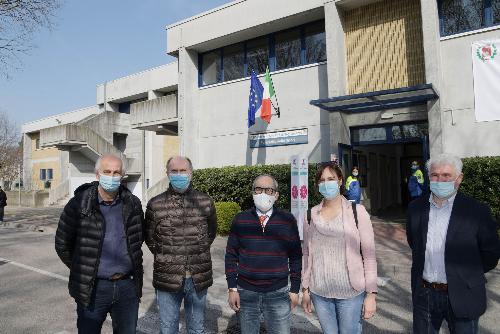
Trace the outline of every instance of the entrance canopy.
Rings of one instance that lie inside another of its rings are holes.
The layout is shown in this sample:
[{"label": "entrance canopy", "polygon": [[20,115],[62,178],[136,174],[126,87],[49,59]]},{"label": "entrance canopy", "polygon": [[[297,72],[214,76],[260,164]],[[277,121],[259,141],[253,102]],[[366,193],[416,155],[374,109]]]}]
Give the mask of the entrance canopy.
[{"label": "entrance canopy", "polygon": [[356,94],[316,100],[312,100],[310,104],[329,111],[340,111],[348,113],[368,112],[373,111],[399,108],[423,104],[432,99],[438,98],[438,95],[431,84],[425,84],[414,86],[372,92]]}]

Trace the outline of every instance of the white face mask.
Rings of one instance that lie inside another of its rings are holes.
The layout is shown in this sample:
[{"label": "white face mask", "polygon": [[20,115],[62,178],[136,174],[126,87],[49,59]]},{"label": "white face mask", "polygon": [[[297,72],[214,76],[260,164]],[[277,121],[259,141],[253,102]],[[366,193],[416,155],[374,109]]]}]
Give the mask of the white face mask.
[{"label": "white face mask", "polygon": [[270,210],[273,206],[276,200],[275,196],[273,195],[268,195],[263,192],[264,193],[258,194],[254,194],[253,197],[254,203],[257,209],[262,212],[264,213]]}]

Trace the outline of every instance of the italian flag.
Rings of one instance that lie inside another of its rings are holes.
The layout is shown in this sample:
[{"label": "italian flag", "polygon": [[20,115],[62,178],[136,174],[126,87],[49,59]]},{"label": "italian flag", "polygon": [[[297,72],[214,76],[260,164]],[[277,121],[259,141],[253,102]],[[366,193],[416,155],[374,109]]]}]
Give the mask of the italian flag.
[{"label": "italian flag", "polygon": [[269,70],[267,67],[263,85],[264,89],[264,90],[261,109],[261,117],[265,122],[270,123],[271,119],[272,109],[271,99],[275,94],[273,85]]}]

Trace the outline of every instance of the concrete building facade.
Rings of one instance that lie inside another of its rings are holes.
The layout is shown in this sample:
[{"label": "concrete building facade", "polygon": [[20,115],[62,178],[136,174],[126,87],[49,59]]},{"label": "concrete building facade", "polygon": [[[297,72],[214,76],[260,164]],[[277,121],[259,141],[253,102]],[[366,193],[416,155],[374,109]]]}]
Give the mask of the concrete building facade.
[{"label": "concrete building facade", "polygon": [[[431,155],[446,151],[461,157],[500,155],[500,146],[488,144],[500,142],[500,121],[477,122],[475,117],[471,49],[472,41],[500,39],[500,5],[493,1],[477,0],[478,5],[466,7],[462,1],[420,0],[237,0],[212,10],[167,26],[167,53],[177,58],[176,62],[152,70],[104,83],[97,88],[97,108],[90,118],[82,117],[82,121],[104,140],[130,160],[130,183],[141,189],[140,194],[154,194],[165,188],[165,161],[176,152],[189,156],[197,168],[245,165],[289,163],[292,155],[298,154],[316,162],[338,159],[347,173],[354,166],[359,166],[365,203],[374,212],[405,204],[407,198],[405,182],[412,159],[423,162]],[[271,72],[276,98],[273,103],[281,116],[273,115],[270,125],[258,119],[255,125],[247,127],[251,71],[255,71],[262,81],[267,66]],[[44,131],[26,125],[25,138],[35,138],[39,130],[41,147],[57,147],[61,174],[55,184],[81,173],[88,177],[88,165],[96,158],[83,153],[81,146],[72,145],[67,158],[61,149],[70,143],[45,140]],[[54,157],[34,158],[25,152],[25,159],[33,165]],[[28,166],[25,170],[25,183],[33,174]],[[69,162],[76,167],[65,173],[63,166]]]},{"label": "concrete building facade", "polygon": [[[126,183],[130,190],[140,198],[147,199],[146,191],[165,176],[165,164],[168,158],[179,153],[178,140],[175,131],[168,131],[167,124],[175,123],[176,107],[175,103],[176,97],[177,65],[173,63],[104,83],[97,86],[97,102],[96,106],[54,116],[24,124],[22,128],[24,139],[24,160],[23,181],[25,190],[49,190],[49,203],[54,203],[67,200],[79,185],[95,180],[95,163],[100,155],[111,153],[122,157],[126,164]],[[166,110],[165,119],[156,117],[163,114],[158,110]],[[141,128],[145,123],[150,131]]]},{"label": "concrete building facade", "polygon": [[[406,201],[406,181],[411,160],[423,162],[431,155],[447,152],[463,157],[500,154],[499,145],[487,145],[500,141],[500,121],[480,122],[475,121],[471,47],[472,41],[500,39],[500,10],[495,2],[480,0],[470,8],[460,1],[386,0],[331,0],[289,1],[240,0],[167,26],[167,53],[178,58],[179,70],[178,105],[181,151],[192,158],[198,168],[219,166],[288,163],[293,154],[307,156],[312,163],[337,158],[347,172],[355,165],[361,168],[365,202],[374,212],[402,204]],[[247,129],[247,112],[251,69],[261,76],[266,65],[270,68],[275,90],[279,98],[280,118],[273,117],[270,124],[260,121]],[[253,135],[281,134],[298,129],[307,129],[307,140],[298,145],[279,146],[251,145]],[[325,58],[309,59],[309,52],[322,48],[326,50]]]}]

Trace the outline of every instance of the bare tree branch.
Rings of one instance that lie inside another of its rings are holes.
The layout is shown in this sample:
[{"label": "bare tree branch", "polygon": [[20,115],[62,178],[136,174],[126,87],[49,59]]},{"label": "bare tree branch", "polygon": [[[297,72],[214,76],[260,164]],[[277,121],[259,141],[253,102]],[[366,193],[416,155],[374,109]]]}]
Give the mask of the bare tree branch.
[{"label": "bare tree branch", "polygon": [[53,29],[54,14],[60,6],[62,0],[0,0],[0,76],[8,78],[11,71],[22,67],[22,57],[30,52],[34,47],[31,41],[33,36],[33,33],[41,29]]},{"label": "bare tree branch", "polygon": [[21,136],[15,124],[9,120],[6,114],[0,111],[0,179],[7,181],[15,181],[18,176],[18,167],[22,162],[22,153]]}]

